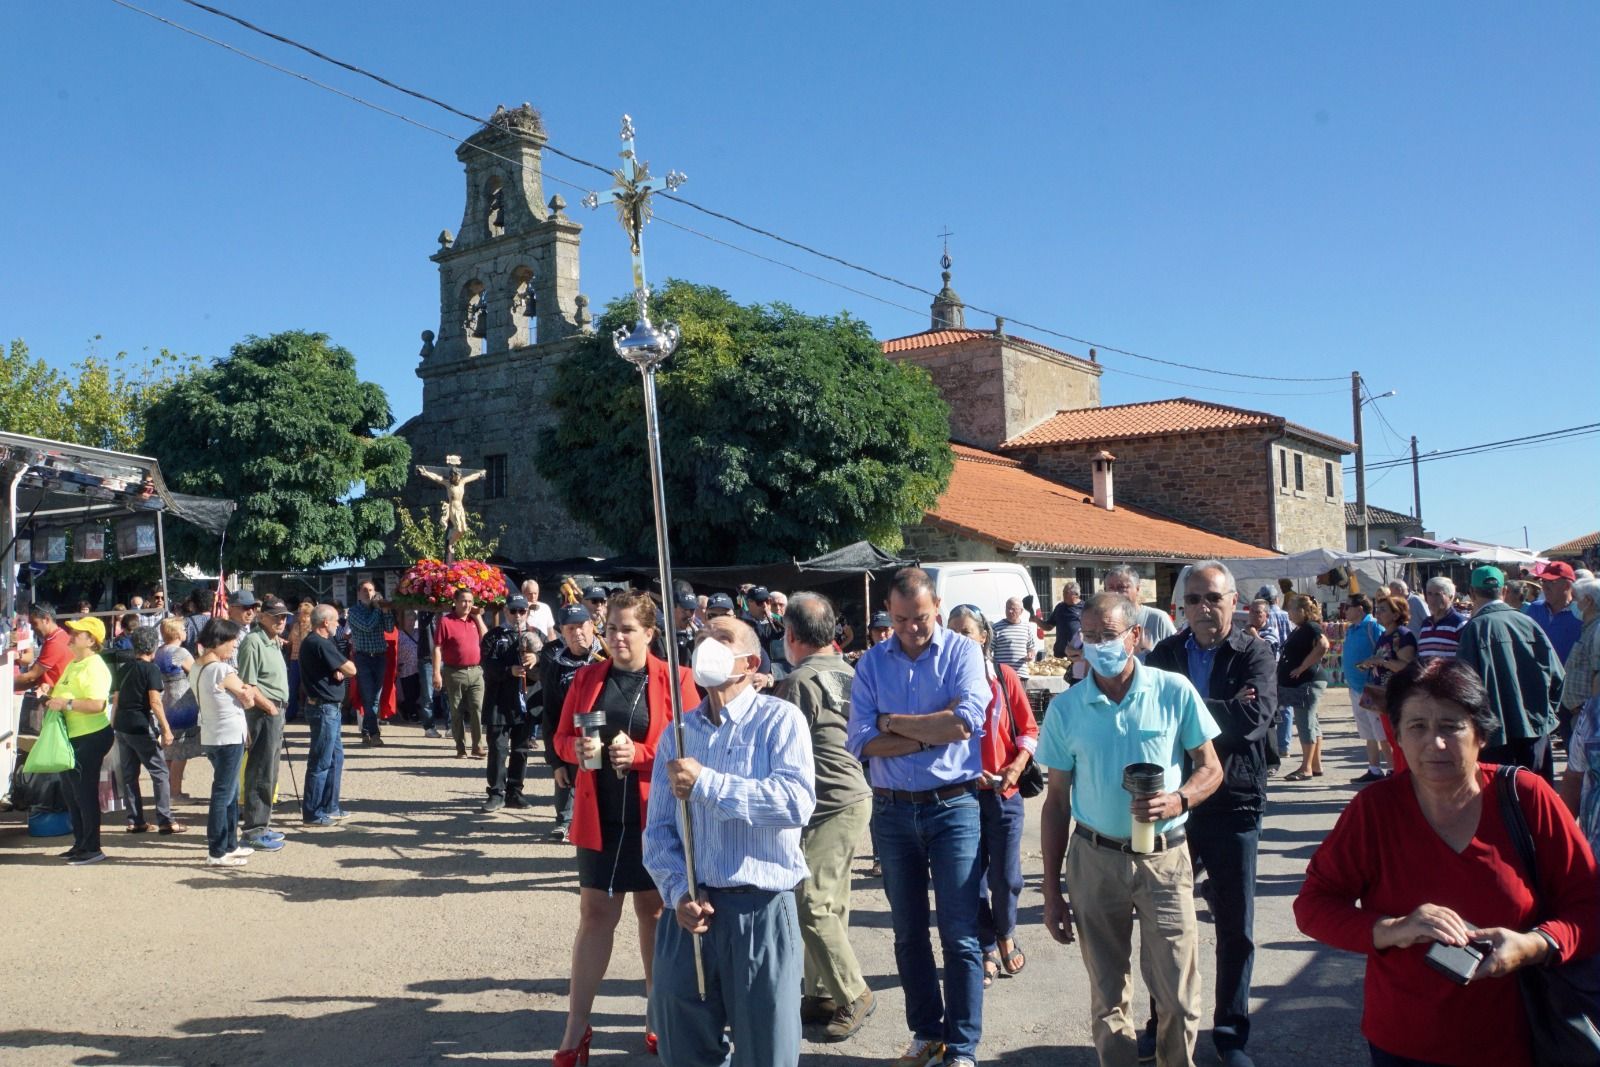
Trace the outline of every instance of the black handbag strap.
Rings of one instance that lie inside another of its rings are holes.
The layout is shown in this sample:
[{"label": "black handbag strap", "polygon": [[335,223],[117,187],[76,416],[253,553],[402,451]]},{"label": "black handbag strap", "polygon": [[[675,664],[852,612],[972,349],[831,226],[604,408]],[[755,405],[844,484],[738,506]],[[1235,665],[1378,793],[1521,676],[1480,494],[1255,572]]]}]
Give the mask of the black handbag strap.
[{"label": "black handbag strap", "polygon": [[1519,767],[1511,764],[1499,766],[1496,775],[1497,792],[1502,817],[1517,851],[1528,874],[1529,884],[1534,898],[1536,915],[1543,915],[1543,903],[1540,891],[1535,845],[1520,802],[1516,785],[1516,777]]}]

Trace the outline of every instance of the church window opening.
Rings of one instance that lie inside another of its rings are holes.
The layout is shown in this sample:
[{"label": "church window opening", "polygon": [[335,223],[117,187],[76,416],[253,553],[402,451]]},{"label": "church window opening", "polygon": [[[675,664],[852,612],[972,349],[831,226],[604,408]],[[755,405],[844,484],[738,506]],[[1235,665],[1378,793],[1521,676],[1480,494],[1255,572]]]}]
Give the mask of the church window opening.
[{"label": "church window opening", "polygon": [[501,178],[497,176],[490,176],[486,183],[485,190],[487,230],[490,236],[501,236],[505,231],[505,219],[504,190]]},{"label": "church window opening", "polygon": [[534,344],[538,343],[537,330],[537,293],[532,269],[526,266],[518,266],[512,274],[513,288],[512,306],[514,329],[513,346]]},{"label": "church window opening", "polygon": [[504,499],[508,494],[507,461],[509,457],[505,454],[485,455],[484,465],[485,473],[484,482],[486,499]]}]

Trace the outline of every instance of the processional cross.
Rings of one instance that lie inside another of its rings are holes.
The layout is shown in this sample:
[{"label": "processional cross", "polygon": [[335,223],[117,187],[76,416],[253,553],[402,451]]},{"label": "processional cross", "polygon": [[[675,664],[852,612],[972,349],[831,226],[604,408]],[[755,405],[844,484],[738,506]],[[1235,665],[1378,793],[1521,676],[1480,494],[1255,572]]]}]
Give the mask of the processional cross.
[{"label": "processional cross", "polygon": [[[661,453],[655,377],[657,368],[676,350],[680,335],[676,324],[651,325],[648,310],[649,291],[646,280],[642,244],[642,229],[652,216],[652,196],[661,189],[674,190],[688,180],[681,172],[671,171],[661,180],[650,175],[648,164],[638,159],[634,141],[635,132],[630,116],[622,116],[622,166],[614,172],[615,186],[606,193],[591,192],[580,202],[592,210],[604,203],[615,203],[618,219],[630,239],[637,320],[632,329],[620,328],[613,333],[612,342],[617,354],[638,368],[642,376],[648,456],[652,487],[660,586],[664,602],[665,645],[675,738],[680,758],[684,752],[683,702],[678,671],[676,628],[669,601],[673,588]],[[694,861],[693,823],[687,799],[679,800],[679,827],[685,853],[685,872],[691,896],[698,892]],[[693,935],[693,948],[699,998],[707,997],[700,935]]]}]

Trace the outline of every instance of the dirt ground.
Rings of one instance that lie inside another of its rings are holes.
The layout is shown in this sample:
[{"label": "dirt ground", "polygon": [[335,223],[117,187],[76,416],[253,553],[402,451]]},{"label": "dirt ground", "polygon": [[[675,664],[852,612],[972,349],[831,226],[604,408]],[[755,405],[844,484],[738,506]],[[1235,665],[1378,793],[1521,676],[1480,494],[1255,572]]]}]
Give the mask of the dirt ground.
[{"label": "dirt ground", "polygon": [[[354,816],[334,830],[300,829],[295,798],[305,753],[305,730],[290,724],[292,774],[283,772],[278,820],[290,844],[236,871],[205,868],[203,801],[180,808],[193,830],[184,836],[126,835],[120,812],[106,816],[106,863],[74,869],[55,857],[71,840],[29,838],[20,814],[0,815],[0,891],[6,904],[4,1021],[0,1021],[0,1061],[14,1065],[404,1065],[547,1061],[560,1038],[577,901],[572,848],[543,841],[551,820],[549,775],[536,761],[529,810],[479,815],[484,773],[479,761],[455,760],[451,741],[426,739],[414,724],[391,724],[384,748],[361,748],[349,726],[343,804]],[[1274,783],[1260,860],[1252,1051],[1258,1064],[1302,1062],[1337,1067],[1367,1062],[1359,1027],[1362,959],[1311,943],[1294,928],[1291,905],[1309,858],[1353,791],[1348,782],[1364,768],[1343,691],[1325,704],[1329,775],[1317,783]],[[1087,984],[1077,948],[1056,946],[1043,931],[1036,802],[1032,802],[1024,846],[1025,890],[1017,939],[1030,958],[1022,975],[998,980],[986,996],[981,1062],[1028,1067],[1093,1065],[1087,1018]],[[878,1012],[854,1039],[840,1044],[806,1043],[802,1059],[808,1066],[883,1063],[907,1040],[885,899],[862,854],[853,896],[852,939],[879,1000]],[[595,1014],[594,1056],[604,1064],[653,1063],[642,1044],[643,986],[632,910],[627,908]],[[1204,1023],[1211,1012],[1212,940],[1202,905]],[[185,784],[197,796],[209,790],[209,766],[197,760]],[[1216,1062],[1202,1031],[1199,1062]]]}]

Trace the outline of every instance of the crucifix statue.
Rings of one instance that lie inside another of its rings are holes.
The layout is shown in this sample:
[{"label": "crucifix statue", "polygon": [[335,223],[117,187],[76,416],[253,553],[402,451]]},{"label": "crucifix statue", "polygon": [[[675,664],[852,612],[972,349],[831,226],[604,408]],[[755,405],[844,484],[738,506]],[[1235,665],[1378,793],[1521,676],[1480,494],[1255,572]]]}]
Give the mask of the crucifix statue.
[{"label": "crucifix statue", "polygon": [[444,562],[454,563],[454,545],[466,531],[467,526],[464,502],[465,486],[484,477],[487,471],[481,469],[462,470],[460,456],[452,454],[445,457],[446,467],[442,468],[423,465],[416,466],[417,474],[444,487],[446,499],[441,503],[440,520],[445,531]]},{"label": "crucifix statue", "polygon": [[[675,324],[651,325],[648,314],[648,292],[642,249],[642,230],[652,215],[651,198],[661,187],[671,192],[687,180],[681,172],[671,171],[659,182],[649,174],[648,164],[637,159],[631,117],[623,115],[621,131],[623,165],[613,173],[616,185],[606,194],[591,192],[581,201],[591,210],[606,202],[615,203],[618,219],[629,236],[638,320],[632,329],[618,328],[611,339],[618,355],[638,368],[642,376],[648,458],[652,486],[660,587],[663,597],[670,597],[673,589],[661,453],[655,377],[657,369],[677,348],[680,332]],[[674,733],[679,753],[684,752],[683,700],[680,687],[673,611],[665,611],[665,644]],[[679,827],[684,846],[686,880],[691,887],[699,885],[695,873],[693,824],[687,799],[679,799]],[[700,934],[693,937],[695,968],[700,999],[707,997]]]}]

